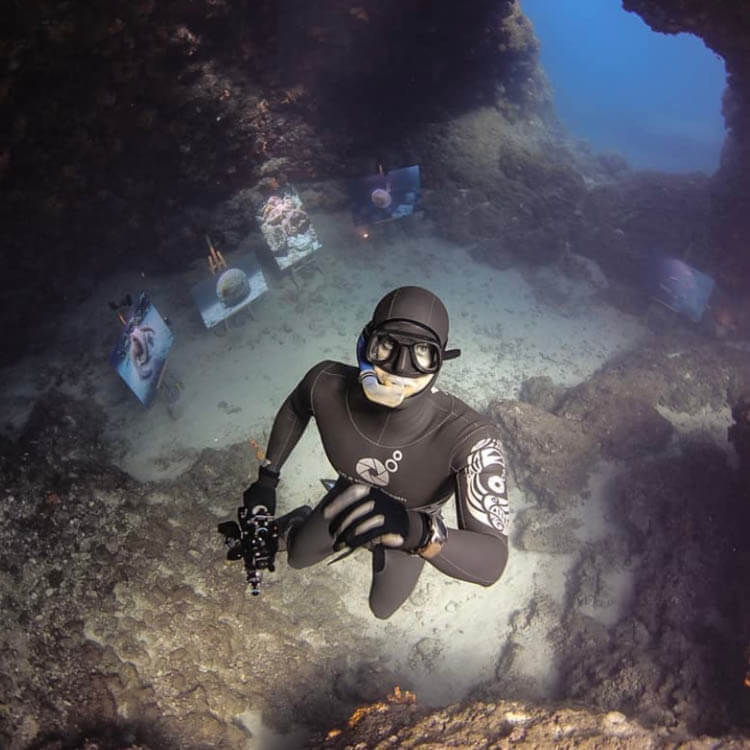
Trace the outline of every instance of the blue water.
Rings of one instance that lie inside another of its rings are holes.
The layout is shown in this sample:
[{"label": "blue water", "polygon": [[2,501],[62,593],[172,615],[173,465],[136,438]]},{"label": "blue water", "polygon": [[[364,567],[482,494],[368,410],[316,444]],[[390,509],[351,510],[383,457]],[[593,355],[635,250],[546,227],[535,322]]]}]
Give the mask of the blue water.
[{"label": "blue water", "polygon": [[716,169],[725,132],[720,103],[726,80],[723,60],[705,46],[701,39],[688,34],[666,35],[652,31],[638,15],[624,11],[619,0],[521,0],[521,6],[532,22],[541,45],[541,60],[553,86],[558,115],[571,134],[590,142],[596,151],[619,151],[633,167],[658,169],[674,172],[700,170],[710,173]]}]

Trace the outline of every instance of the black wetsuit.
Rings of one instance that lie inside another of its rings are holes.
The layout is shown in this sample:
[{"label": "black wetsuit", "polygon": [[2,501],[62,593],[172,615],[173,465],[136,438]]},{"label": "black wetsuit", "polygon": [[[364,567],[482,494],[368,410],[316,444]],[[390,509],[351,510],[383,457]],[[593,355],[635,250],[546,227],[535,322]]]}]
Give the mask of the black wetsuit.
[{"label": "black wetsuit", "polygon": [[[440,506],[455,493],[459,529],[449,529],[447,540],[440,553],[429,561],[446,575],[487,586],[501,577],[507,558],[507,533],[509,516],[502,445],[495,427],[460,400],[433,387],[406,399],[401,407],[393,409],[370,402],[363,393],[356,368],[332,361],[323,361],[311,369],[281,407],[274,422],[266,456],[272,468],[280,470],[305,429],[311,416],[315,418],[327,457],[341,477],[377,487],[405,503],[408,508],[438,514]],[[415,586],[425,559],[398,549],[377,545],[373,550],[373,576],[369,603],[377,617],[388,617],[403,603]],[[289,563],[294,567],[308,567],[332,553],[333,540],[319,505],[289,541]]]}]

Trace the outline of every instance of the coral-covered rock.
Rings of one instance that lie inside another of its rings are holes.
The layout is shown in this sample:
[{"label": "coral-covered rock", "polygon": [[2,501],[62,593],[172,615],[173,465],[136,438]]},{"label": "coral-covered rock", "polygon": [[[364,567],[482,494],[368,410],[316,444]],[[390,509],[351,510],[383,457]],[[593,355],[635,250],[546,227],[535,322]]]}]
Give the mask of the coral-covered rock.
[{"label": "coral-covered rock", "polygon": [[246,298],[250,290],[249,281],[246,273],[240,269],[236,268],[230,268],[223,272],[218,279],[216,289],[217,296],[224,306],[229,307],[239,304],[242,300]]}]

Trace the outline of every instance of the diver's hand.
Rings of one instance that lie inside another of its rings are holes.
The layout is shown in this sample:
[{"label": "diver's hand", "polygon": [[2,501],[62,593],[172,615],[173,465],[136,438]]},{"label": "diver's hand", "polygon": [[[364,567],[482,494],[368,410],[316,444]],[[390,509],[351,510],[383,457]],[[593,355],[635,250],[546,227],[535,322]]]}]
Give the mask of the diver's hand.
[{"label": "diver's hand", "polygon": [[252,511],[259,512],[263,509],[270,515],[274,515],[276,506],[276,488],[279,482],[279,473],[273,471],[267,467],[261,466],[259,470],[258,480],[248,487],[243,494],[243,504]]},{"label": "diver's hand", "polygon": [[352,484],[330,500],[323,508],[323,518],[330,521],[329,531],[334,540],[334,551],[346,546],[352,549],[367,544],[382,544],[389,547],[411,550],[418,548],[425,532],[425,516],[420,512],[407,510],[403,503],[387,495],[379,489],[360,484]]}]

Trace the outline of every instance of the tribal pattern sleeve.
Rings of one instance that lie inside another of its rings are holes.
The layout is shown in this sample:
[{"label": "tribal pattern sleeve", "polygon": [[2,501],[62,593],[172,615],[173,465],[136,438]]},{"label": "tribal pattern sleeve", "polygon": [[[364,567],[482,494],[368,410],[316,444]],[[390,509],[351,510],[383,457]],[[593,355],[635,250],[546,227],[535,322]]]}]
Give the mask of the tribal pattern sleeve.
[{"label": "tribal pattern sleeve", "polygon": [[457,474],[457,502],[459,527],[473,531],[507,536],[509,527],[510,513],[506,483],[506,467],[503,448],[499,436],[485,434],[485,436],[477,439],[471,443],[463,466]]}]

